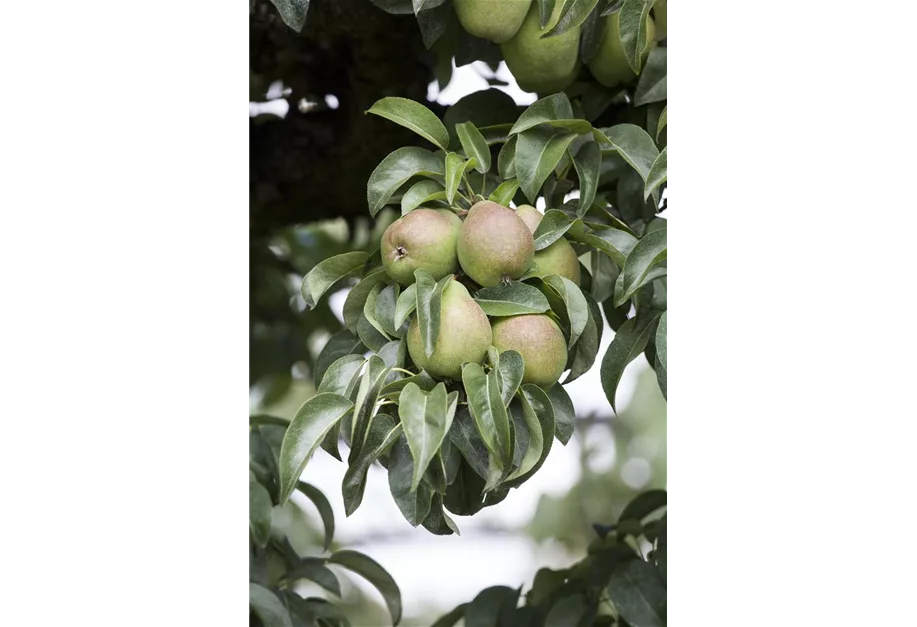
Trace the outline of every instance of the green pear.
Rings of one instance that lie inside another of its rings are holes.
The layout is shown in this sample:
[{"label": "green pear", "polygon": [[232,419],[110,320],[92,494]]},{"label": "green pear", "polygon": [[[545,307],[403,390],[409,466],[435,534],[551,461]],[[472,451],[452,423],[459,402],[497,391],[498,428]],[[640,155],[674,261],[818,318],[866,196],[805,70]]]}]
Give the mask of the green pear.
[{"label": "green pear", "polygon": [[[620,11],[605,18],[607,20],[601,44],[593,59],[588,64],[589,69],[598,82],[607,87],[613,87],[632,81],[637,75],[630,66],[626,58],[620,35]],[[646,45],[641,53],[642,63],[645,63],[651,49],[655,44],[655,25],[653,20],[648,14],[645,25],[646,31]]]},{"label": "green pear", "polygon": [[492,325],[494,347],[501,351],[514,350],[520,353],[524,361],[523,383],[532,383],[546,389],[556,383],[564,371],[567,360],[567,346],[561,329],[549,316],[540,314],[514,316],[496,319]]},{"label": "green pear", "polygon": [[[565,238],[562,237],[544,249],[535,252],[533,260],[535,265],[535,275],[541,277],[551,274],[557,274],[566,278],[578,285],[580,284],[581,275],[580,264],[576,253],[572,246]],[[517,215],[528,227],[534,233],[544,215],[531,205],[521,205],[516,210]]]},{"label": "green pear", "polygon": [[389,277],[403,286],[407,286],[415,282],[414,271],[421,268],[427,270],[436,280],[458,271],[458,263],[456,245],[462,220],[447,210],[416,209],[403,217],[395,221],[385,231],[381,239],[381,253],[383,266]]},{"label": "green pear", "polygon": [[554,27],[559,20],[561,11],[565,3],[558,0],[545,28],[540,29],[539,3],[533,2],[520,28],[513,38],[500,46],[507,66],[522,90],[541,93],[553,93],[561,91],[571,85],[575,79],[579,68],[579,40],[581,27],[577,27],[561,35],[540,40],[541,35],[546,33]]},{"label": "green pear", "polygon": [[465,286],[453,279],[444,288],[441,300],[440,330],[432,354],[428,359],[425,353],[416,314],[414,315],[408,330],[407,339],[408,352],[415,365],[433,375],[457,380],[461,378],[461,368],[463,363],[482,363],[492,342],[492,331],[490,323],[482,308],[473,300]]},{"label": "green pear", "polygon": [[472,206],[465,218],[459,233],[457,248],[459,265],[466,274],[481,286],[494,286],[502,282],[519,278],[529,270],[534,256],[534,242],[531,231],[513,210],[491,201],[480,201]]},{"label": "green pear", "polygon": [[656,30],[655,37],[656,41],[662,41],[666,39],[667,33],[667,0],[657,0],[652,9]]},{"label": "green pear", "polygon": [[453,5],[459,21],[465,31],[474,36],[490,40],[498,44],[506,42],[514,36],[519,29],[533,0],[453,0]]}]

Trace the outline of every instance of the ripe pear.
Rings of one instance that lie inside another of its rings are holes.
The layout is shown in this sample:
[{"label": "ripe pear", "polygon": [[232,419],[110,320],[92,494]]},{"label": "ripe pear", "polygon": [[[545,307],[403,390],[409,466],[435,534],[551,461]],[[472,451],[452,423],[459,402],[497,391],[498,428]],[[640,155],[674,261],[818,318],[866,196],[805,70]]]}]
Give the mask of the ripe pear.
[{"label": "ripe pear", "polygon": [[533,0],[454,0],[453,5],[458,19],[465,31],[474,36],[490,40],[498,44],[506,42],[514,36],[519,29]]},{"label": "ripe pear", "polygon": [[403,286],[407,286],[415,282],[414,271],[420,268],[427,270],[436,280],[458,271],[458,263],[456,246],[461,223],[459,218],[447,210],[416,209],[391,224],[385,231],[381,239],[381,253],[383,266],[389,277]]},{"label": "ripe pear", "polygon": [[491,201],[480,201],[471,207],[460,229],[457,247],[458,259],[462,269],[469,277],[482,286],[495,286],[502,282],[521,277],[531,266],[534,254],[534,242],[531,231],[513,210]]},{"label": "ripe pear", "polygon": [[540,40],[541,35],[551,30],[558,22],[564,2],[558,0],[545,28],[540,29],[539,3],[533,2],[520,28],[513,38],[501,45],[505,62],[521,88],[526,91],[542,93],[552,93],[561,91],[571,85],[575,79],[579,68],[579,40],[581,27],[577,27],[561,35]]},{"label": "ripe pear", "polygon": [[414,315],[408,330],[407,340],[408,352],[415,365],[438,377],[461,379],[461,364],[473,362],[479,363],[483,361],[492,342],[492,331],[490,323],[482,308],[473,300],[465,286],[452,279],[444,288],[441,300],[440,330],[431,356],[427,358],[420,333],[417,316]]},{"label": "ripe pear", "polygon": [[520,353],[524,361],[523,383],[532,383],[546,389],[556,383],[565,369],[567,358],[567,346],[561,329],[549,316],[540,314],[528,314],[495,319],[492,325],[493,333],[493,344],[499,351],[514,350]]},{"label": "ripe pear", "polygon": [[[562,237],[544,249],[535,252],[533,260],[536,267],[536,275],[541,277],[551,274],[558,274],[579,285],[581,277],[581,273],[579,261],[575,251],[566,238]],[[517,215],[528,227],[534,233],[544,215],[531,205],[521,205],[516,210]]]},{"label": "ripe pear", "polygon": [[[626,58],[620,35],[620,12],[616,12],[606,18],[606,23],[602,41],[598,50],[593,58],[588,64],[589,69],[598,82],[607,87],[613,87],[632,81],[637,75],[630,66]],[[645,25],[646,33],[646,44],[641,53],[642,63],[645,63],[651,49],[655,44],[655,25],[653,20],[648,14]]]}]

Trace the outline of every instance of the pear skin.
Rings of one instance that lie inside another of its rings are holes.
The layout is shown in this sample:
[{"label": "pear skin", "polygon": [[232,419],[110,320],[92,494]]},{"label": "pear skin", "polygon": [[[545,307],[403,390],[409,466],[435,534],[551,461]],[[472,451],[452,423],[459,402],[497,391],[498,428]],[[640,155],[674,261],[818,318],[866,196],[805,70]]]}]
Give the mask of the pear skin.
[{"label": "pear skin", "polygon": [[432,209],[416,209],[391,224],[384,232],[381,241],[381,253],[383,266],[389,277],[403,286],[407,286],[415,282],[414,271],[421,268],[427,270],[436,280],[458,271],[458,262],[456,248],[461,222],[459,218],[453,214],[449,216]]}]

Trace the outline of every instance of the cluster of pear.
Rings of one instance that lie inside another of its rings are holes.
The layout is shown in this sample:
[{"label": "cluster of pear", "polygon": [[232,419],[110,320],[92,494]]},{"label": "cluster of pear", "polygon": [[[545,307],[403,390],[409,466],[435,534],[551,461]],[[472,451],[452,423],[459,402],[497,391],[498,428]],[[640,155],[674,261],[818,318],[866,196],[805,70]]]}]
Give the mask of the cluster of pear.
[{"label": "cluster of pear", "polygon": [[[491,287],[527,276],[561,275],[579,285],[580,269],[576,252],[566,239],[561,238],[543,250],[535,252],[533,235],[543,215],[531,205],[522,205],[515,211],[491,201],[480,201],[472,206],[463,219],[449,209],[417,209],[392,223],[383,234],[381,245],[382,263],[389,277],[404,287],[415,282],[414,270],[423,269],[437,279],[462,273],[478,287]],[[500,351],[514,350],[520,353],[525,363],[523,381],[547,388],[556,383],[564,371],[567,359],[567,347],[562,331],[552,318],[541,313],[489,318],[471,295],[465,285],[454,277],[442,291],[439,334],[431,356],[424,353],[416,312],[408,328],[407,345],[411,360],[433,376],[460,380],[462,363],[483,363],[491,344]]]},{"label": "cluster of pear", "polygon": [[[580,70],[579,44],[582,27],[578,26],[562,34],[542,39],[542,35],[553,29],[559,21],[565,1],[555,0],[553,11],[544,28],[541,27],[539,3],[532,0],[454,0],[455,11],[461,25],[469,34],[490,40],[500,45],[506,64],[522,89],[539,93],[552,93],[564,90],[573,83]],[[613,87],[630,81],[637,76],[628,63],[621,40],[619,24],[620,11],[600,19],[605,20],[603,38],[596,54],[588,63],[589,69],[598,82],[608,87]],[[666,13],[666,0],[657,0],[653,8],[654,19],[648,15],[645,24],[647,44],[641,52],[644,63],[655,41],[665,39]]]}]

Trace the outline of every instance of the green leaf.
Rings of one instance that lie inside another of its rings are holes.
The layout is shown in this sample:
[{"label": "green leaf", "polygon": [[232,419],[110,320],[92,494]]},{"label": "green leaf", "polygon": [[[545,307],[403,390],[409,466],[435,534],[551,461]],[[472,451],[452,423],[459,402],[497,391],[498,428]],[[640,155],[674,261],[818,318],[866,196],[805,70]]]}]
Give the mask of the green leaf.
[{"label": "green leaf", "polygon": [[446,191],[440,182],[433,180],[424,180],[418,182],[411,186],[403,196],[401,202],[401,211],[402,215],[406,215],[413,210],[422,205],[438,200],[445,200],[447,197]]},{"label": "green leaf", "polygon": [[362,270],[369,256],[366,252],[358,251],[334,256],[324,260],[312,268],[305,276],[302,283],[301,292],[306,304],[310,309],[314,308],[322,296],[330,288],[341,279],[355,274]]},{"label": "green leaf", "polygon": [[413,8],[415,15],[432,9],[444,4],[445,0],[413,0]]},{"label": "green leaf", "polygon": [[647,176],[644,192],[644,199],[648,199],[651,194],[663,183],[667,181],[667,148],[663,148],[653,164],[650,171]]},{"label": "green leaf", "polygon": [[266,546],[270,538],[272,523],[272,510],[273,506],[270,495],[265,487],[250,474],[249,501],[250,530],[256,545],[262,548]]},{"label": "green leaf", "polygon": [[416,269],[415,274],[416,309],[421,340],[423,344],[426,357],[429,358],[433,353],[440,329],[441,309],[441,296],[446,283],[453,278],[449,274],[438,282],[435,281],[430,273],[423,269]]},{"label": "green leaf", "polygon": [[310,0],[271,0],[286,25],[297,32],[301,32],[306,22]]},{"label": "green leaf", "polygon": [[625,0],[608,0],[608,4],[599,16],[606,17],[620,11],[623,6]]},{"label": "green leaf", "polygon": [[667,48],[663,46],[655,46],[649,53],[645,67],[640,75],[634,96],[634,106],[640,106],[666,100],[667,96],[667,88],[666,84],[667,74]]},{"label": "green leaf", "polygon": [[367,112],[390,120],[405,127],[423,137],[443,150],[448,150],[449,142],[449,134],[442,122],[431,110],[419,103],[405,98],[395,97],[386,97],[375,102]]},{"label": "green leaf", "polygon": [[413,282],[399,296],[396,303],[394,318],[393,322],[396,329],[400,329],[402,327],[416,307],[416,286]]},{"label": "green leaf", "polygon": [[[555,3],[556,0],[536,0],[539,8],[539,18],[540,30],[544,29],[549,21],[554,9]],[[562,2],[566,0],[558,0]]]},{"label": "green leaf", "polygon": [[444,174],[444,164],[442,159],[429,150],[416,147],[402,147],[392,152],[381,161],[370,176],[367,186],[367,198],[370,214],[374,217],[388,202],[396,191],[405,183],[414,176],[425,176],[439,180]]},{"label": "green leaf", "polygon": [[468,605],[465,610],[465,627],[496,627],[500,625],[510,625],[509,621],[499,619],[504,618],[515,609],[519,598],[520,590],[502,586],[494,586],[482,590]]},{"label": "green leaf", "polygon": [[616,149],[623,159],[635,169],[645,181],[659,152],[651,136],[642,128],[633,124],[619,124],[610,128],[602,129],[611,145]]},{"label": "green leaf", "polygon": [[524,374],[524,360],[519,352],[512,350],[501,352],[498,361],[498,365],[493,366],[498,371],[501,388],[501,395],[504,405],[508,405],[519,388]]},{"label": "green leaf", "polygon": [[573,162],[579,181],[580,196],[577,213],[582,218],[594,201],[601,171],[601,161],[602,157],[601,150],[598,144],[594,142],[587,142],[578,150]]},{"label": "green leaf", "polygon": [[455,414],[457,395],[450,394],[451,402],[447,402],[447,395],[444,383],[440,383],[431,391],[427,393],[413,382],[404,387],[400,395],[398,408],[399,414],[414,462],[414,471],[411,490],[416,490],[433,457],[439,449],[450,427]]},{"label": "green leaf", "polygon": [[663,109],[658,121],[655,135],[657,142],[662,130],[666,127],[667,123],[667,104]]},{"label": "green leaf", "polygon": [[385,398],[391,400],[395,400],[399,396],[402,389],[409,383],[416,383],[423,391],[429,391],[433,389],[437,383],[427,372],[422,370],[420,373],[390,382],[382,389],[381,398]]},{"label": "green leaf", "polygon": [[369,430],[376,404],[382,388],[389,373],[390,369],[378,355],[371,355],[361,377],[354,404],[350,427],[350,454],[347,463],[352,464],[362,453],[366,436]]},{"label": "green leaf", "polygon": [[598,3],[598,0],[567,0],[565,5],[555,26],[547,33],[541,35],[540,39],[544,39],[560,35],[579,27],[582,25]]},{"label": "green leaf", "polygon": [[467,407],[462,407],[457,410],[452,427],[449,431],[449,437],[452,444],[461,451],[463,457],[471,468],[483,479],[487,479],[489,474],[490,466],[488,449],[476,427],[470,411]]},{"label": "green leaf", "polygon": [[485,374],[481,364],[469,363],[462,368],[462,379],[468,400],[468,404],[478,430],[487,447],[500,461],[504,468],[511,463],[513,451],[510,436],[509,417],[501,396],[502,388],[496,370]]},{"label": "green leaf", "polygon": [[405,435],[403,434],[397,438],[390,451],[388,461],[388,477],[390,491],[401,513],[410,524],[415,527],[421,523],[429,513],[432,503],[433,491],[425,481],[421,482],[416,490],[412,490],[414,467],[414,461]]},{"label": "green leaf", "polygon": [[501,183],[494,192],[487,199],[503,206],[509,206],[509,204],[515,196],[520,186],[518,179],[512,178]]},{"label": "green leaf", "polygon": [[569,120],[575,117],[569,99],[565,93],[561,92],[538,100],[527,108],[520,116],[510,130],[510,134],[513,135],[542,124],[558,120]]},{"label": "green leaf", "polygon": [[402,433],[402,425],[394,418],[386,414],[379,414],[374,416],[369,428],[361,454],[349,465],[342,482],[342,492],[346,515],[350,516],[361,505],[368,470],[377,459],[389,449]]},{"label": "green leaf", "polygon": [[543,250],[561,238],[574,225],[574,221],[569,218],[565,213],[557,209],[550,209],[544,215],[533,234],[535,249],[537,251]]},{"label": "green leaf", "polygon": [[626,366],[639,356],[645,348],[650,336],[655,329],[655,323],[658,319],[658,314],[647,316],[638,316],[630,319],[621,326],[616,333],[604,357],[601,365],[600,376],[607,399],[616,413],[615,398],[617,387]]},{"label": "green leaf", "polygon": [[319,355],[316,359],[314,367],[314,385],[319,386],[330,366],[341,357],[352,354],[362,353],[364,349],[362,342],[346,329],[342,329],[334,334],[325,345]]},{"label": "green leaf", "polygon": [[373,314],[376,321],[382,328],[380,329],[388,336],[401,337],[400,328],[395,325],[395,314],[397,302],[400,292],[400,286],[397,284],[388,284],[376,296]]},{"label": "green leaf", "polygon": [[307,579],[314,582],[335,595],[340,598],[341,594],[340,583],[335,573],[325,566],[326,558],[302,558],[284,575],[284,579],[290,582],[294,582],[301,579]]},{"label": "green leaf", "polygon": [[431,627],[454,627],[458,620],[464,617],[465,611],[469,603],[462,603],[446,614],[440,617]]},{"label": "green leaf", "polygon": [[642,523],[643,519],[663,508],[667,506],[667,494],[666,490],[658,489],[651,489],[640,493],[627,504],[618,519],[618,523],[629,520]]},{"label": "green leaf", "polygon": [[564,445],[568,443],[574,431],[575,419],[575,410],[572,401],[564,388],[560,385],[553,385],[547,392],[549,398],[553,409],[555,424],[555,435],[560,442]]},{"label": "green leaf", "polygon": [[451,205],[457,192],[459,185],[462,181],[462,176],[467,169],[474,166],[476,162],[473,158],[467,161],[462,158],[459,154],[451,152],[446,155],[445,160],[446,200]]},{"label": "green leaf", "polygon": [[666,389],[667,385],[667,350],[666,346],[667,336],[666,326],[667,312],[663,312],[658,325],[655,338],[656,358],[655,369],[660,388],[663,394],[667,399]]},{"label": "green leaf", "polygon": [[345,326],[355,335],[358,331],[358,324],[363,315],[364,305],[369,295],[376,286],[383,283],[388,283],[390,279],[384,269],[380,267],[371,271],[356,285],[351,289],[346,298],[343,307],[343,317]]},{"label": "green leaf", "polygon": [[344,417],[353,407],[353,403],[343,396],[327,393],[320,393],[307,400],[295,414],[286,432],[281,447],[279,472],[281,485],[279,499],[280,504],[286,503],[308,461],[328,431]]},{"label": "green leaf", "polygon": [[641,287],[657,276],[651,274],[654,268],[667,258],[667,229],[663,228],[648,233],[636,244],[626,260],[621,273],[622,288],[621,293],[615,295],[615,306],[620,306],[628,299]]},{"label": "green leaf", "polygon": [[514,135],[505,143],[498,154],[498,173],[503,180],[516,177],[515,161],[516,147],[518,136]]},{"label": "green leaf", "polygon": [[412,4],[412,0],[371,0],[372,4],[373,4],[387,13],[394,15],[408,15],[414,12]]},{"label": "green leaf", "polygon": [[551,606],[544,623],[544,627],[570,627],[580,625],[582,620],[595,610],[588,602],[584,594],[579,593],[562,597],[555,603]]},{"label": "green leaf", "polygon": [[350,550],[342,550],[335,553],[329,558],[328,563],[340,565],[361,576],[375,586],[382,595],[391,615],[394,625],[399,624],[402,614],[402,603],[400,590],[391,575],[379,564],[364,554]]},{"label": "green leaf", "polygon": [[575,346],[585,328],[588,318],[588,305],[582,292],[576,284],[564,277],[555,274],[543,277],[544,282],[551,286],[559,295],[565,304],[567,316],[571,327],[571,334],[569,342],[569,348]]},{"label": "green leaf", "polygon": [[636,245],[639,240],[629,233],[618,228],[607,228],[603,229],[595,229],[579,238],[582,243],[589,245],[607,254],[611,260],[620,267],[624,266],[627,257]]},{"label": "green leaf", "polygon": [[463,149],[469,158],[474,158],[476,162],[475,168],[478,172],[485,173],[489,171],[491,166],[491,156],[490,149],[484,137],[475,125],[470,122],[463,122],[456,125],[455,129]]},{"label": "green leaf", "polygon": [[437,6],[432,5],[432,0],[427,0],[428,8],[426,7],[420,11],[415,11],[418,24],[421,31],[423,43],[426,49],[430,50],[434,45],[447,31],[452,17],[452,10],[450,5],[443,4],[444,0],[436,0],[440,4]]},{"label": "green leaf", "polygon": [[521,189],[530,202],[534,203],[537,199],[539,190],[544,182],[560,161],[570,143],[576,138],[576,134],[566,133],[558,135],[549,130],[539,127],[535,127],[520,133],[517,140],[515,166]]},{"label": "green leaf", "polygon": [[277,596],[270,590],[258,584],[250,582],[250,606],[255,612],[265,627],[293,627],[289,613],[285,606]]},{"label": "green leaf", "polygon": [[376,308],[378,297],[386,285],[382,283],[378,283],[373,288],[368,295],[364,303],[363,311],[363,315],[373,328],[377,330],[388,342],[394,339],[385,330],[381,322],[376,319]]},{"label": "green leaf", "polygon": [[[528,433],[528,444],[518,469],[507,477],[507,486],[520,485],[535,473],[541,466],[549,453],[552,444],[555,431],[555,420],[551,400],[543,389],[533,384],[526,383],[521,386],[521,411]],[[518,407],[515,402],[510,409]]]},{"label": "green leaf", "polygon": [[620,268],[613,262],[609,256],[600,250],[594,250],[590,256],[590,271],[592,278],[592,282],[590,292],[596,302],[603,302],[613,295],[615,282],[620,273]]},{"label": "green leaf", "polygon": [[620,19],[619,24],[621,43],[628,63],[637,75],[641,72],[642,54],[648,44],[646,40],[646,22],[651,8],[655,0],[625,0],[620,12]]},{"label": "green leaf", "polygon": [[263,414],[258,414],[254,415],[250,415],[250,426],[267,425],[273,425],[280,426],[285,428],[289,425],[289,421],[286,419],[274,416]]},{"label": "green leaf", "polygon": [[324,550],[328,550],[331,546],[333,539],[335,529],[335,525],[333,511],[329,502],[323,493],[313,485],[299,481],[296,487],[301,492],[314,504],[317,509],[322,520],[325,531],[324,540]]},{"label": "green leaf", "polygon": [[459,528],[443,509],[443,498],[441,494],[434,493],[432,500],[430,512],[421,524],[428,530],[436,535],[450,535],[454,533],[460,535]]},{"label": "green leaf", "polygon": [[564,381],[565,385],[575,380],[590,370],[594,363],[599,350],[604,324],[599,306],[590,294],[583,294],[588,306],[587,311],[587,321],[583,331],[577,343],[571,350],[571,357],[568,364],[569,374]]},{"label": "green leaf", "polygon": [[318,393],[331,393],[349,398],[359,377],[359,371],[366,359],[361,355],[350,354],[342,357],[337,360],[327,369],[317,390]]},{"label": "green leaf", "polygon": [[[600,49],[605,32],[607,21],[601,18],[597,9],[587,17],[582,26],[582,32],[580,40],[580,55],[582,63],[587,64],[593,60]],[[592,115],[585,115],[587,119],[592,120],[609,106],[614,95],[612,91],[604,88],[604,86],[596,85],[596,87],[602,87],[602,91],[589,89],[588,95],[583,93],[582,100],[583,108]],[[597,113],[589,105],[596,97],[604,97],[606,103]]]},{"label": "green leaf", "polygon": [[612,573],[608,586],[609,595],[620,615],[633,627],[665,627],[666,588],[655,568],[648,563],[638,559],[631,559],[617,566]]},{"label": "green leaf", "polygon": [[548,301],[542,292],[536,288],[527,284],[516,281],[478,290],[473,298],[488,316],[511,316],[523,314],[538,314],[547,312],[550,308]]},{"label": "green leaf", "polygon": [[654,557],[659,574],[664,582],[667,580],[667,527],[666,516],[663,516],[660,523],[656,547],[654,553]]}]

